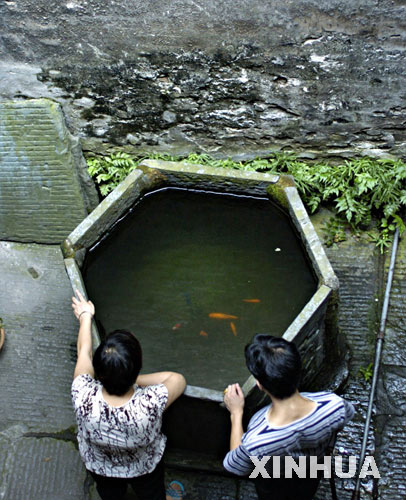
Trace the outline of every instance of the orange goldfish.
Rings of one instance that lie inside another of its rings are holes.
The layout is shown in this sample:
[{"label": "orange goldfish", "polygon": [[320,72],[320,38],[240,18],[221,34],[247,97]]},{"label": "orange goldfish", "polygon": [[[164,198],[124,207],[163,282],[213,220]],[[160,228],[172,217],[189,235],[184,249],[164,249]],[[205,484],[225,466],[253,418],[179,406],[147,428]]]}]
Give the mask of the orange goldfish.
[{"label": "orange goldfish", "polygon": [[230,322],[230,326],[233,334],[235,336],[237,336],[237,332],[236,327],[234,323],[235,322]]},{"label": "orange goldfish", "polygon": [[209,317],[215,319],[238,319],[238,317],[233,315],[221,313],[215,312],[211,312],[213,313],[209,313]]},{"label": "orange goldfish", "polygon": [[172,330],[176,330],[180,328],[181,327],[181,323],[179,323],[175,324],[172,328]]},{"label": "orange goldfish", "polygon": [[204,337],[208,337],[208,333],[203,330],[201,330],[200,333],[200,335]]},{"label": "orange goldfish", "polygon": [[259,299],[243,299],[243,302],[250,303],[259,303],[262,301]]}]

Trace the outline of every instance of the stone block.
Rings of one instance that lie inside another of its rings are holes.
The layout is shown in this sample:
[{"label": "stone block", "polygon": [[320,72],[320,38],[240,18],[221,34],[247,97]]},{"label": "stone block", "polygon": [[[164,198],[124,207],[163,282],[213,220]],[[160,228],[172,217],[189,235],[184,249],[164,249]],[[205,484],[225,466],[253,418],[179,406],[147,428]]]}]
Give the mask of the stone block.
[{"label": "stone block", "polygon": [[24,242],[60,243],[70,232],[98,203],[97,192],[86,171],[86,165],[77,139],[73,138],[66,127],[60,105],[46,99],[21,101],[7,101],[0,103],[0,239]]},{"label": "stone block", "polygon": [[79,455],[73,443],[59,439],[45,438],[31,438],[21,438],[15,448],[12,470],[4,489],[4,494],[0,498],[17,500],[21,499],[40,500],[81,500],[85,499],[84,486],[86,472]]},{"label": "stone block", "polygon": [[2,286],[0,292],[0,315],[5,323],[6,339],[4,347],[0,354],[0,379],[5,382],[1,384],[0,392],[2,403],[0,407],[0,431],[17,421],[29,426],[29,431],[44,432],[56,432],[73,426],[75,422],[70,395],[70,388],[76,357],[77,320],[73,316],[70,304],[72,289],[64,268],[63,258],[59,246],[30,245],[18,243],[0,242],[0,274],[2,278]]}]

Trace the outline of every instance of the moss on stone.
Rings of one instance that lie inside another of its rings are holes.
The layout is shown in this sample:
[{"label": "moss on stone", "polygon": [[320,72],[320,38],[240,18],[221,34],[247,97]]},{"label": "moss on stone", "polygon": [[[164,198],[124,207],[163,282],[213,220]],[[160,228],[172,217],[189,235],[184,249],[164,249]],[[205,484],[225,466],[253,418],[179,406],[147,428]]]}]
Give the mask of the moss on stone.
[{"label": "moss on stone", "polygon": [[150,180],[152,186],[153,184],[156,188],[160,183],[164,183],[167,181],[167,177],[163,172],[156,169],[150,169],[152,168],[146,166],[141,163],[141,164],[137,166],[137,169],[142,171]]},{"label": "moss on stone", "polygon": [[74,258],[75,256],[75,251],[69,238],[66,238],[61,244],[61,248],[64,258]]},{"label": "moss on stone", "polygon": [[293,177],[289,175],[282,175],[275,184],[270,184],[267,188],[267,193],[270,198],[279,205],[286,210],[290,209],[289,208],[289,203],[286,194],[284,190],[287,187],[295,187],[295,183]]}]

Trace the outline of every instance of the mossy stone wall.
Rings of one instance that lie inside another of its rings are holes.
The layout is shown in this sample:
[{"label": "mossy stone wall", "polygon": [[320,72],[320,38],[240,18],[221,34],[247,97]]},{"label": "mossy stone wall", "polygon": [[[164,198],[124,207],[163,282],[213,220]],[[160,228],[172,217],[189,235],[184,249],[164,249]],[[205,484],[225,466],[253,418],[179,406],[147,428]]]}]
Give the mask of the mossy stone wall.
[{"label": "mossy stone wall", "polygon": [[60,105],[46,99],[37,100],[9,101],[0,103],[0,239],[24,242],[51,243],[60,243],[98,203],[98,197],[94,186],[87,173],[85,164],[78,141],[73,138],[66,128]]}]

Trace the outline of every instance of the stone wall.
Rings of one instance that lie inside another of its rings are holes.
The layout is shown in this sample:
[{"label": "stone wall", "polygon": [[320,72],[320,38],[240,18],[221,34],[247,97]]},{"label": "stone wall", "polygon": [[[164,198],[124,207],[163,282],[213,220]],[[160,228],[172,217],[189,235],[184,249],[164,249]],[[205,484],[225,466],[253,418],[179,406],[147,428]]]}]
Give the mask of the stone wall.
[{"label": "stone wall", "polygon": [[51,97],[62,104],[71,131],[80,137],[85,149],[100,151],[111,145],[126,146],[129,150],[170,151],[177,153],[204,151],[212,154],[246,156],[264,153],[274,148],[301,151],[304,156],[406,155],[405,108],[405,30],[406,6],[404,0],[295,0],[280,1],[236,0],[163,0],[159,2],[76,0],[50,3],[44,0],[7,0],[0,5],[1,32],[0,98]]}]

